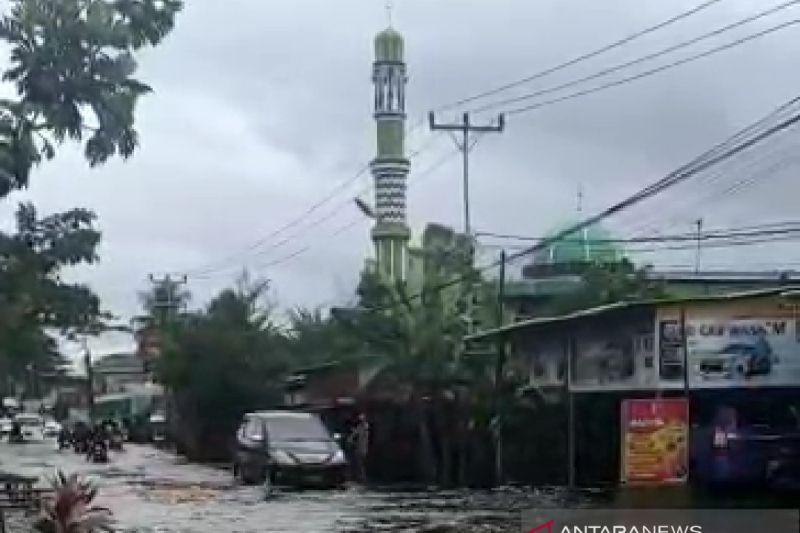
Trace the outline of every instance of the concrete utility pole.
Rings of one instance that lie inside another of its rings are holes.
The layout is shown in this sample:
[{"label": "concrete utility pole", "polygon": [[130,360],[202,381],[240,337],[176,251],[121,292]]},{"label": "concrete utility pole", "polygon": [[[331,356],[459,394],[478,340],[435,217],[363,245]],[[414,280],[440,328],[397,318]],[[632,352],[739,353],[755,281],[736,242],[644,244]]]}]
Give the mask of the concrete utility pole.
[{"label": "concrete utility pole", "polygon": [[[471,227],[470,210],[469,177],[469,154],[479,138],[471,136],[472,133],[499,133],[503,131],[505,126],[505,118],[503,114],[498,115],[496,123],[485,125],[476,125],[471,123],[469,113],[463,113],[461,123],[437,123],[434,112],[429,112],[429,126],[432,131],[446,131],[450,133],[463,158],[463,184],[464,232],[469,241],[469,268],[473,267],[475,248]],[[467,314],[469,318],[468,334],[474,333],[473,302],[474,287],[470,286],[467,291],[467,299],[468,305]],[[460,139],[455,135],[460,132]]]},{"label": "concrete utility pole", "polygon": [[[184,275],[175,280],[170,274],[166,274],[163,278],[159,279],[150,273],[149,278],[154,287],[154,296],[153,307],[159,313],[163,310],[163,318],[167,319],[172,318],[177,313],[180,302],[176,301],[175,297],[180,286],[185,285],[188,281],[187,276]],[[164,298],[160,298],[163,294]]]},{"label": "concrete utility pole", "polygon": [[[505,118],[503,114],[498,115],[496,123],[485,125],[475,125],[470,122],[470,114],[464,112],[461,123],[437,123],[434,112],[429,112],[429,126],[432,131],[448,131],[453,135],[456,146],[462,154],[463,160],[463,192],[464,214],[464,233],[471,238],[470,204],[469,193],[469,153],[477,141],[477,137],[471,139],[471,133],[499,133],[503,131],[505,126]],[[460,139],[454,136],[456,132],[460,133]]]},{"label": "concrete utility pole", "polygon": [[[494,386],[494,411],[496,427],[495,458],[495,479],[498,485],[502,485],[505,481],[504,456],[503,452],[504,446],[504,421],[505,416],[504,409],[505,405],[504,400],[503,380],[506,356],[505,351],[506,338],[503,333],[498,332],[496,338],[496,352]],[[504,324],[504,309],[506,274],[506,264],[507,256],[504,249],[500,256],[500,268],[498,284],[498,295],[496,305],[496,328],[501,328]]]}]

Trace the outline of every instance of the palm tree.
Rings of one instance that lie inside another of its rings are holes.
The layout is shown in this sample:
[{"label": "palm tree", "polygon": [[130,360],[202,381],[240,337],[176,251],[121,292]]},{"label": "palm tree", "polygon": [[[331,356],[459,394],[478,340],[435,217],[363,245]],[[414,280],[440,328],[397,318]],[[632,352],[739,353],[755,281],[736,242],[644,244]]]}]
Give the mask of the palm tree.
[{"label": "palm tree", "polygon": [[[444,422],[442,404],[458,373],[457,353],[460,347],[463,327],[451,294],[440,290],[437,275],[427,275],[420,293],[413,293],[403,284],[392,286],[383,282],[375,274],[366,273],[359,288],[363,308],[352,325],[355,332],[387,360],[383,373],[393,379],[404,393],[417,427],[418,445],[418,472],[426,482],[438,481],[444,484],[449,483],[451,435],[441,427],[431,427],[429,414],[433,414],[433,420],[440,424]],[[439,438],[442,462],[436,462],[433,443],[434,432]]]},{"label": "palm tree", "polygon": [[41,516],[34,525],[35,530],[44,533],[92,533],[100,531],[112,531],[113,516],[109,509],[91,506],[97,492],[91,483],[75,474],[67,476],[59,470],[51,481],[54,491],[53,496],[43,503]]}]

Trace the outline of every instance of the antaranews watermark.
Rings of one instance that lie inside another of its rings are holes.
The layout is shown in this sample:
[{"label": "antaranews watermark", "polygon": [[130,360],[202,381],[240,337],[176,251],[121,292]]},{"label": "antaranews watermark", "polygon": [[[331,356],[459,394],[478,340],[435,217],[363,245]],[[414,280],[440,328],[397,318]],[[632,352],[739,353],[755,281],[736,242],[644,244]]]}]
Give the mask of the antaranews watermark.
[{"label": "antaranews watermark", "polygon": [[741,533],[752,531],[768,531],[772,533],[799,533],[800,514],[797,510],[785,509],[671,509],[651,510],[609,509],[538,509],[523,512],[521,530],[525,533]]}]

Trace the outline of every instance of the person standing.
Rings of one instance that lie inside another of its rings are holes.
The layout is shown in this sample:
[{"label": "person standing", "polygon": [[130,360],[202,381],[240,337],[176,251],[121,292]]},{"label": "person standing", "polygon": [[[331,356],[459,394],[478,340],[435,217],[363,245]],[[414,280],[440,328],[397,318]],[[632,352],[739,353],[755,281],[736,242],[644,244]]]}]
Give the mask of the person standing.
[{"label": "person standing", "polygon": [[362,484],[366,484],[367,480],[366,465],[369,449],[369,439],[370,427],[366,415],[362,412],[358,418],[357,422],[350,435],[349,442],[353,450],[354,470],[356,481]]}]

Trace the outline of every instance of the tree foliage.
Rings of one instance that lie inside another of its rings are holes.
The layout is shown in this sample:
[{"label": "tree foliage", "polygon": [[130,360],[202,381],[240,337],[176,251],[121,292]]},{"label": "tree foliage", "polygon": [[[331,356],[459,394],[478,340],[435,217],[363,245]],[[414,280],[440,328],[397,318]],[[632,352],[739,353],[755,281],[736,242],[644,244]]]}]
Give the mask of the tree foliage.
[{"label": "tree foliage", "polygon": [[335,360],[340,361],[363,355],[364,351],[364,345],[346,330],[338,320],[332,316],[325,316],[320,309],[296,308],[289,313],[289,326],[285,333],[285,350],[289,363],[293,368],[311,366]]},{"label": "tree foliage", "polygon": [[[10,61],[2,72],[2,80],[11,85],[15,96],[0,100],[0,198],[28,186],[33,166],[55,156],[57,146],[68,141],[81,142],[89,165],[98,165],[117,155],[127,158],[135,151],[138,141],[134,117],[137,100],[151,89],[133,76],[136,70],[135,53],[146,46],[157,46],[172,28],[181,4],[180,0],[11,0],[9,10],[0,20],[0,38],[10,50]],[[67,334],[99,332],[105,328],[98,298],[85,286],[66,283],[60,279],[65,267],[95,262],[100,233],[94,228],[95,214],[82,208],[40,218],[30,203],[18,206],[16,234],[0,234],[0,367],[14,376],[25,369],[57,366],[56,344],[44,331],[50,327]]]},{"label": "tree foliage", "polygon": [[[268,284],[264,282],[247,282],[222,291],[201,311],[189,313],[163,328],[163,352],[157,367],[159,380],[173,392],[176,399],[177,414],[182,421],[181,433],[192,433],[194,443],[210,440],[202,437],[208,435],[227,439],[244,411],[273,404],[280,399],[279,379],[286,367],[286,362],[282,354],[279,332],[272,320],[272,307],[267,298]],[[202,449],[188,451],[202,455]]]},{"label": "tree foliage", "polygon": [[98,165],[114,155],[130,157],[138,144],[138,135],[134,127],[134,112],[138,98],[152,90],[133,76],[136,69],[134,53],[145,46],[156,46],[168,34],[181,7],[180,0],[13,0],[9,14],[0,19],[0,35],[11,47],[10,64],[3,74],[3,80],[14,84],[19,99],[0,101],[0,195],[27,186],[32,165],[54,156],[54,145],[69,140],[81,142],[90,165]]},{"label": "tree foliage", "polygon": [[22,204],[17,214],[17,232],[13,235],[0,235],[0,362],[11,375],[19,375],[31,364],[39,371],[55,371],[61,363],[54,341],[45,331],[46,327],[67,334],[90,327],[101,316],[99,299],[85,286],[63,282],[60,278],[61,270],[66,266],[84,262],[92,262],[96,259],[95,250],[101,235],[93,228],[94,214],[78,209],[55,215],[39,218],[34,207],[29,204]]},{"label": "tree foliage", "polygon": [[618,262],[588,265],[582,275],[582,283],[576,291],[559,297],[554,302],[551,310],[552,314],[562,314],[593,307],[617,302],[655,299],[667,296],[667,289],[665,284],[649,275],[649,267],[638,268],[626,258]]}]

